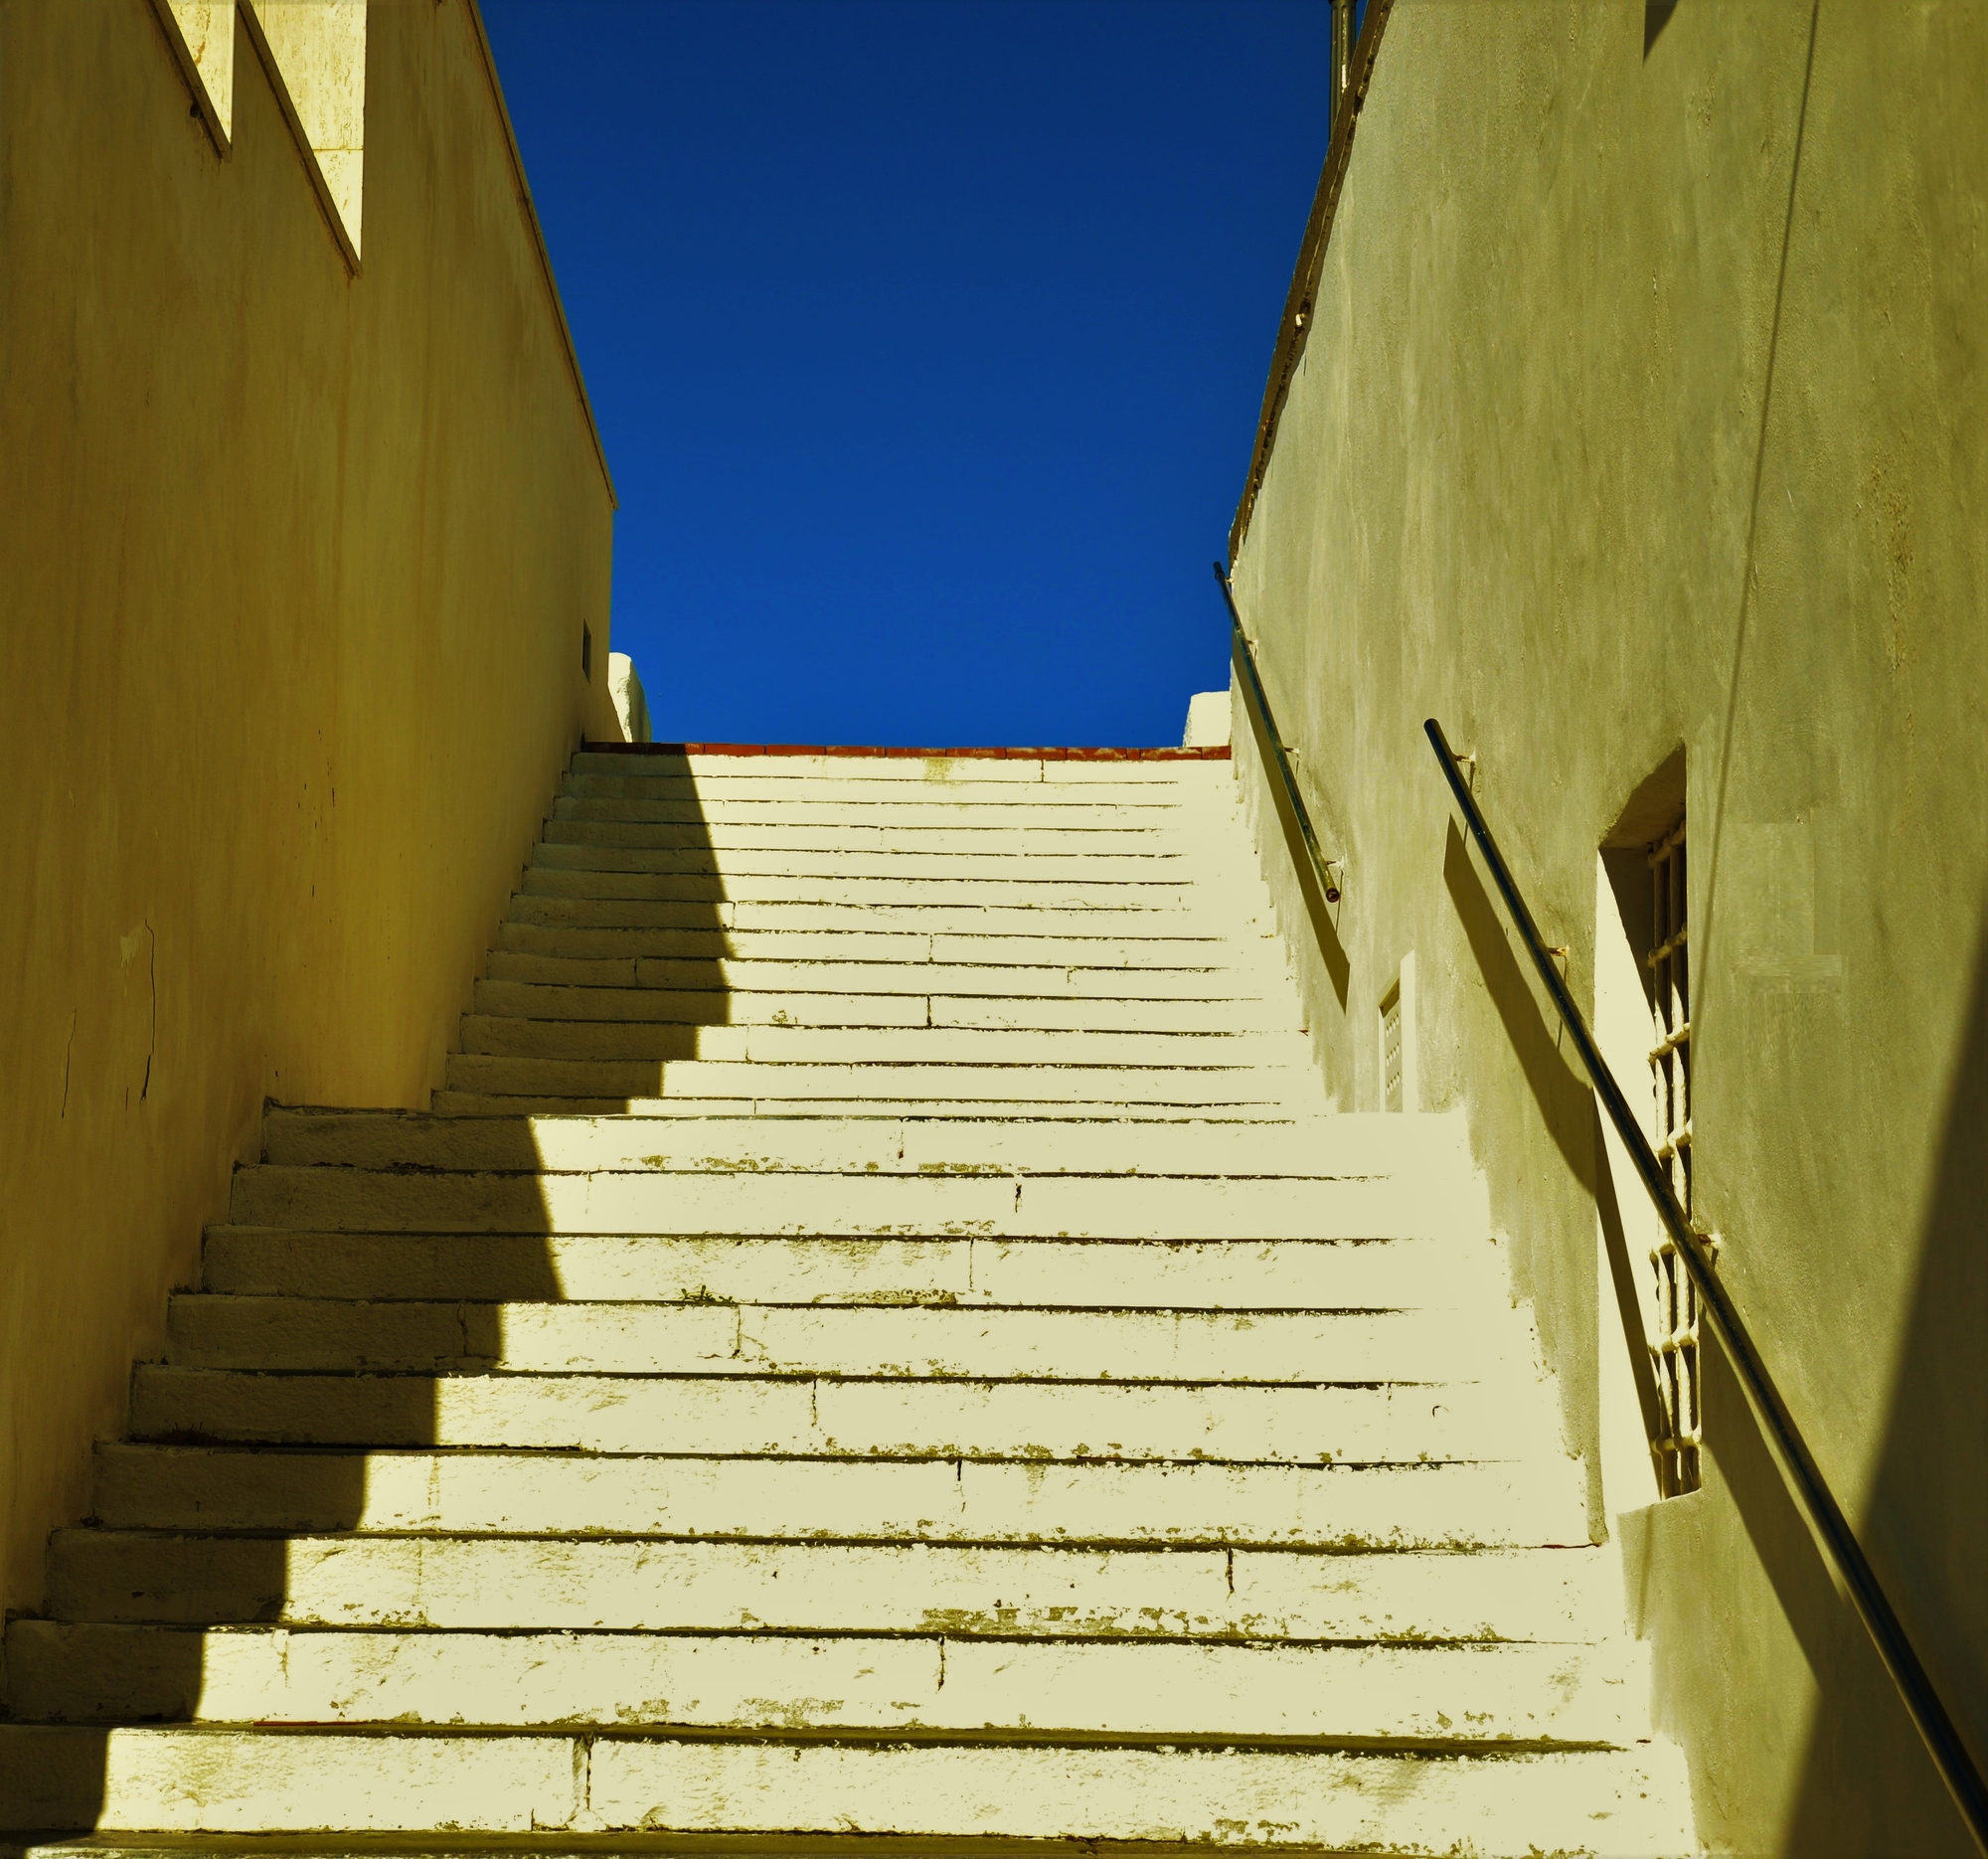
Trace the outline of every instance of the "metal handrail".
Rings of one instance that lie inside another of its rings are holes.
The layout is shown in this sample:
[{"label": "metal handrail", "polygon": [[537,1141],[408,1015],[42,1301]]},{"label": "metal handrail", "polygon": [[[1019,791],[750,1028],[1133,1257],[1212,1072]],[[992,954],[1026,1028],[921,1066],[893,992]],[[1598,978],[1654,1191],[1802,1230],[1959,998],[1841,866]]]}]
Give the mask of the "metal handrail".
[{"label": "metal handrail", "polygon": [[1219,562],[1212,567],[1232,619],[1232,656],[1239,675],[1262,721],[1283,790],[1291,807],[1323,897],[1327,903],[1338,903],[1342,891],[1332,868],[1342,862],[1325,859],[1309,814],[1300,792],[1238,610],[1229,577]]},{"label": "metal handrail", "polygon": [[1783,1475],[1868,1632],[1976,1845],[1988,1855],[1988,1789],[1830,1489],[1718,1273],[1705,1239],[1693,1228],[1623,1092],[1601,1055],[1514,881],[1438,722],[1429,718],[1423,727],[1449,786],[1521,938],[1649,1196],[1775,1450]]}]

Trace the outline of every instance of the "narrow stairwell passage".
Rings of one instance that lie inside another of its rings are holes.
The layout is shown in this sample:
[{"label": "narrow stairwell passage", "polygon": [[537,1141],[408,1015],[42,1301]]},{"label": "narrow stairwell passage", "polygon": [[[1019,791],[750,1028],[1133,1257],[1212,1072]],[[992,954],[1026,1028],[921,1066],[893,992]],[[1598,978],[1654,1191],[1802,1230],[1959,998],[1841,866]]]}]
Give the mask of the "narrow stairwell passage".
[{"label": "narrow stairwell passage", "polygon": [[902,1835],[929,1854],[958,1841],[1267,1845],[1327,1852],[1683,1854],[1693,1850],[1681,1764],[1644,1721],[1645,1680],[1606,1556],[1588,1545],[1583,1495],[1454,1117],[1327,1115],[1225,760],[583,755],[575,760],[429,1113],[269,1108],[261,1164],[237,1176],[229,1223],[207,1234],[202,1288],[174,1300],[167,1360],[137,1368],[130,1438],[100,1450],[93,1523],[54,1539],[47,1617],[9,1624],[0,1798],[13,1829],[103,1829],[89,1851],[711,1851],[776,1834],[827,1853],[858,1835]]}]

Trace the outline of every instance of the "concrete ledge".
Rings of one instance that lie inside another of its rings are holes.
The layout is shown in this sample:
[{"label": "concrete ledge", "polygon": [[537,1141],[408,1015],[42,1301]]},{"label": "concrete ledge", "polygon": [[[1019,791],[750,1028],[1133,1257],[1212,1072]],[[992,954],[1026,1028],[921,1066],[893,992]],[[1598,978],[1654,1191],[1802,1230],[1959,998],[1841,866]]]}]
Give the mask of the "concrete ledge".
[{"label": "concrete ledge", "polygon": [[665,756],[797,757],[946,760],[969,759],[1115,761],[1229,760],[1231,757],[1230,745],[1191,748],[1171,747],[1143,748],[1087,747],[1039,748],[991,747],[918,748],[914,747],[701,743],[618,743],[586,741],[583,753]]}]

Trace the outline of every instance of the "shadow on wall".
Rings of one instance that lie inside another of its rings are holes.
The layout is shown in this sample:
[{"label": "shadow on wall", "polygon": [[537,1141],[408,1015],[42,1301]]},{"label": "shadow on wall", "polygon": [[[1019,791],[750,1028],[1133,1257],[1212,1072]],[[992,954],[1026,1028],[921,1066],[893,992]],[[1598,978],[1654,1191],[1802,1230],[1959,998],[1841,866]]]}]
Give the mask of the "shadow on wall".
[{"label": "shadow on wall", "polygon": [[1260,784],[1273,806],[1284,844],[1289,870],[1295,877],[1310,927],[1341,1013],[1346,1010],[1350,981],[1350,961],[1338,932],[1335,909],[1321,891],[1291,801],[1274,771],[1275,763],[1265,723],[1248,697],[1245,681],[1242,707],[1250,727]]},{"label": "shadow on wall", "polygon": [[[1988,914],[1984,918],[1920,1244],[1918,1285],[1901,1344],[1891,1415],[1859,1535],[1914,1645],[1978,1765],[1988,1761],[1988,1596],[1984,1596],[1984,1470],[1988,1464]],[[1970,1854],[1974,1851],[1873,1650],[1859,1644],[1858,1680],[1883,1698],[1882,1713],[1819,1709],[1784,1850],[1791,1854],[1894,1852]],[[1824,1587],[1830,1612],[1850,1618]],[[1887,1776],[1884,1794],[1865,1780]],[[1864,1636],[1853,1619],[1845,1632]]]},{"label": "shadow on wall", "polygon": [[[514,1606],[446,1567],[447,1515],[421,1516],[421,1459],[466,1448],[646,1450],[665,1444],[614,1432],[616,1403],[534,1402],[506,1364],[501,1303],[562,1300],[559,1187],[525,1112],[617,1108],[662,1092],[662,1060],[694,1056],[699,1028],[729,1020],[727,908],[716,847],[683,757],[630,757],[644,782],[663,777],[662,797],[633,791],[627,776],[568,777],[463,1026],[465,1043],[514,1048],[500,1079],[479,1068],[474,1100],[458,1089],[436,1095],[456,1115],[409,1115],[403,1135],[473,1144],[479,1181],[472,1213],[457,1180],[418,1165],[348,1187],[331,1168],[306,1183],[253,1171],[237,1176],[230,1224],[206,1233],[201,1297],[174,1306],[166,1362],[134,1369],[131,1438],[99,1447],[92,1522],[53,1536],[46,1619],[16,1621],[8,1639],[8,1698],[14,1720],[97,1727],[246,1718],[279,1727],[282,1708],[242,1709],[243,1678],[211,1667],[205,1628],[228,1626],[462,1628],[573,1624],[517,1619]],[[104,1823],[110,1750],[100,1727],[37,1751],[32,1772],[0,1774],[7,1825],[85,1831]],[[296,1698],[292,1722],[365,1721],[363,1701]],[[268,1296],[372,1305],[300,1323]],[[729,846],[767,845],[748,820],[734,820]]]},{"label": "shadow on wall", "polygon": [[1542,1009],[1533,984],[1518,963],[1496,905],[1492,902],[1453,818],[1446,831],[1443,867],[1444,883],[1489,995],[1544,1121],[1572,1175],[1590,1195],[1595,1187],[1594,1098],[1585,1077],[1567,1059],[1557,1043],[1558,1016]]}]

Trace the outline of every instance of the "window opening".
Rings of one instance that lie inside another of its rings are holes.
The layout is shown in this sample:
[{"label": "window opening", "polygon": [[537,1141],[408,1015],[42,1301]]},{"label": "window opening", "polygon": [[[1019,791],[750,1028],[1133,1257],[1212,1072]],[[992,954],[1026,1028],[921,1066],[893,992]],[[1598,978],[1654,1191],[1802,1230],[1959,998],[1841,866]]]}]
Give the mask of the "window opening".
[{"label": "window opening", "polygon": [[[1648,849],[1652,899],[1651,946],[1648,955],[1653,1042],[1650,1049],[1656,1155],[1687,1218],[1692,1214],[1691,1021],[1690,1017],[1685,821],[1681,820]],[[1702,1435],[1698,1296],[1675,1245],[1666,1235],[1652,1251],[1656,1320],[1651,1341],[1665,1426],[1656,1450],[1666,1496],[1699,1489]]]},{"label": "window opening", "polygon": [[1398,978],[1380,1004],[1382,1095],[1384,1111],[1397,1112],[1404,1110],[1404,1055],[1402,1017],[1402,984]]}]

